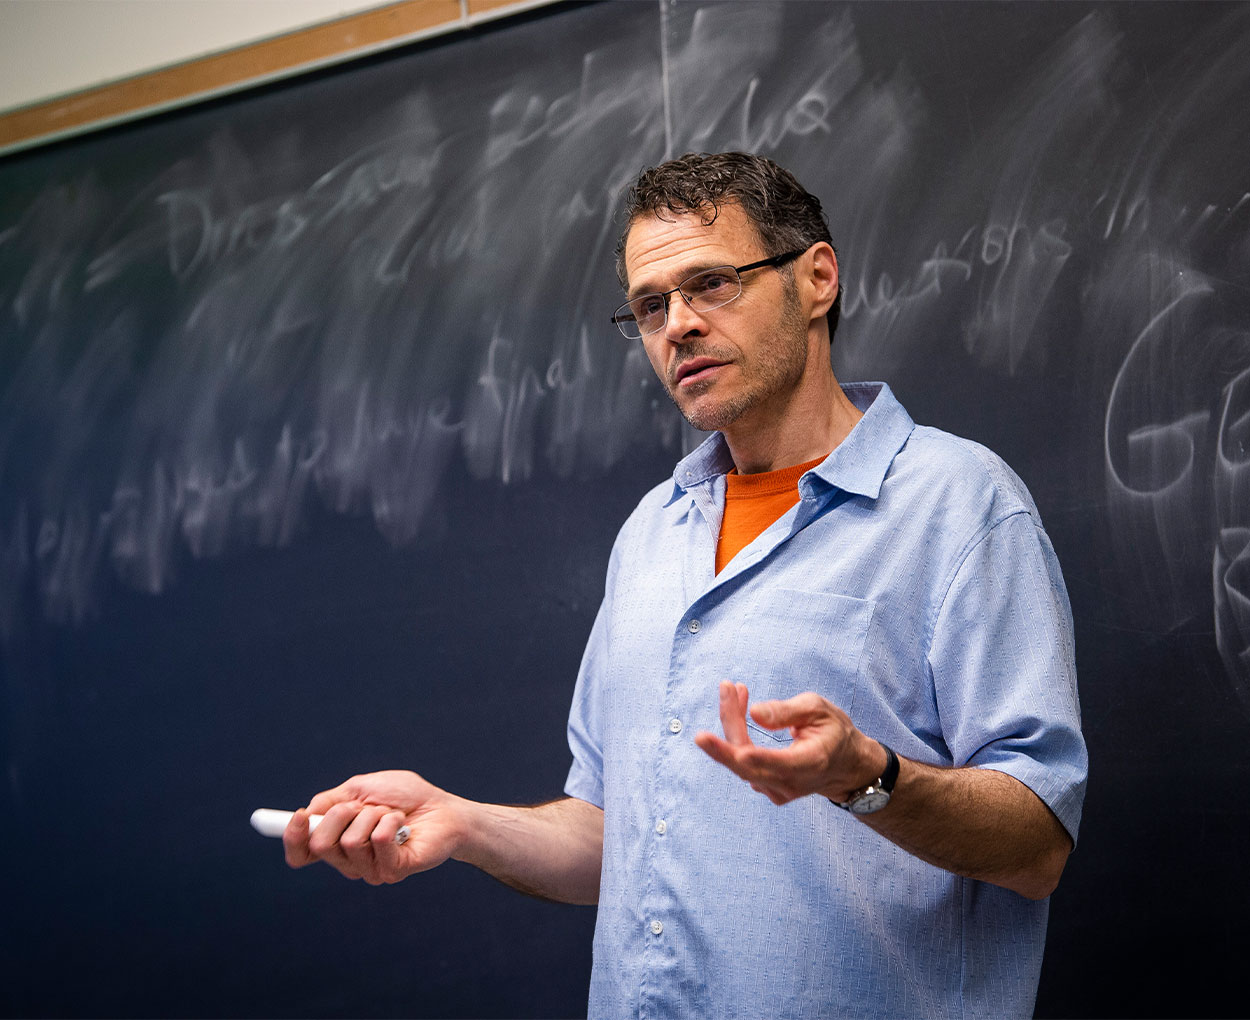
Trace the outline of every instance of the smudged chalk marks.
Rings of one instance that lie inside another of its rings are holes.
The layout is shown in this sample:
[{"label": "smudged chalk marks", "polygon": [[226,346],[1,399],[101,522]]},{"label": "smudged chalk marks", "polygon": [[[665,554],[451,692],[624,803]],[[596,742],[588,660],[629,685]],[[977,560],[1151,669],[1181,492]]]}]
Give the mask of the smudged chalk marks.
[{"label": "smudged chalk marks", "polygon": [[1144,628],[1169,629],[1207,619],[1233,684],[1247,690],[1247,428],[1250,214],[1247,119],[1227,116],[1250,98],[1250,8],[1204,8],[1195,28],[1159,47],[1151,37],[1153,8],[1018,7],[1006,58],[993,31],[942,34],[955,6],[663,3],[594,6],[568,15],[571,42],[536,66],[543,17],[493,37],[479,74],[464,76],[464,47],[435,48],[179,118],[177,131],[139,125],[111,139],[87,140],[81,168],[35,153],[0,170],[0,635],[15,640],[30,609],[57,621],[86,620],[114,580],[155,595],[175,584],[180,563],[300,542],[311,508],[367,517],[398,548],[425,535],[453,470],[496,485],[607,476],[640,441],[677,453],[699,439],[677,417],[637,345],[623,344],[606,320],[618,299],[612,270],[617,194],[641,166],[690,149],[747,148],[775,155],[823,198],[843,264],[844,320],[834,351],[843,376],[878,378],[942,357],[953,375],[975,375],[989,413],[1012,419],[996,390],[1029,379],[1053,393],[1082,388],[1092,416],[1050,427],[1036,457],[1076,460],[1102,487],[1090,504],[1118,566],[1112,597]]}]

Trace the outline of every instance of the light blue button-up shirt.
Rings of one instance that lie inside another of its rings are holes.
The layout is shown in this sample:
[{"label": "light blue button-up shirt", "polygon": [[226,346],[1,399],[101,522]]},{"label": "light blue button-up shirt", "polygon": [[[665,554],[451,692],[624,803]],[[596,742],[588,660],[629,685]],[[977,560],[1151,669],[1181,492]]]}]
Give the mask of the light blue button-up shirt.
[{"label": "light blue button-up shirt", "polygon": [[[605,811],[604,853],[590,1002],[591,1017],[1003,1017],[1032,1015],[1049,905],[938,869],[914,858],[823,798],[811,796],[779,808],[697,749],[691,737],[699,730],[719,731],[718,682],[747,683],[752,702],[816,691],[845,710],[860,729],[909,758],[936,765],[985,767],[1011,774],[1036,792],[1076,838],[1088,763],[1079,725],[1070,609],[1055,555],[1025,486],[998,457],[976,444],[915,424],[883,384],[859,384],[843,388],[865,415],[841,445],[799,480],[799,502],[715,575],[715,551],[731,459],[723,438],[716,434],[678,464],[675,475],[645,497],[620,532],[609,563],[605,596],[585,653],[570,713],[569,739],[574,759],[565,791]],[[748,720],[756,743],[785,744],[789,734],[761,730]]]}]

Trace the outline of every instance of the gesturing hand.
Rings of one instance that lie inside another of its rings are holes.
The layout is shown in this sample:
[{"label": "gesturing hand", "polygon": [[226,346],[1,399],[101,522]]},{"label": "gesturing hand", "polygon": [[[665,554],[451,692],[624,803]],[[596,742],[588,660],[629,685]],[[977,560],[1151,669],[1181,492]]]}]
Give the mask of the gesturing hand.
[{"label": "gesturing hand", "polygon": [[[448,859],[460,842],[462,829],[458,805],[463,802],[411,772],[387,771],[353,777],[336,788],[317,794],[306,808],[296,812],[283,835],[286,860],[295,869],[320,860],[326,862],[346,876],[375,884],[398,882],[409,875],[435,867]],[[402,846],[394,842],[399,827],[408,824],[412,835]],[[308,815],[315,813],[326,816],[315,831],[308,833]]]},{"label": "gesturing hand", "polygon": [[816,792],[840,803],[879,776],[886,765],[884,748],[858,730],[843,710],[813,692],[804,693],[787,700],[757,703],[749,709],[752,719],[766,729],[789,729],[794,740],[787,748],[763,748],[752,743],[747,730],[748,690],[744,684],[720,683],[720,718],[725,738],[706,731],[695,734],[694,742],[705,752],[779,805]]}]

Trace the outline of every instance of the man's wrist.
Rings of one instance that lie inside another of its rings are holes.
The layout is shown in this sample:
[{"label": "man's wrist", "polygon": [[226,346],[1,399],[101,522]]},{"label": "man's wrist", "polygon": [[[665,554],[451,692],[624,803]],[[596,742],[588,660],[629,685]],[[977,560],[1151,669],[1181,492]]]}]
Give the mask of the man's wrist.
[{"label": "man's wrist", "polygon": [[449,816],[455,821],[452,827],[451,846],[448,859],[482,868],[491,854],[490,841],[494,805],[452,795]]},{"label": "man's wrist", "polygon": [[872,755],[873,763],[866,772],[873,777],[840,796],[826,794],[833,804],[855,814],[863,815],[875,813],[887,805],[891,797],[900,772],[900,762],[894,751],[882,742],[870,741],[876,753]]}]

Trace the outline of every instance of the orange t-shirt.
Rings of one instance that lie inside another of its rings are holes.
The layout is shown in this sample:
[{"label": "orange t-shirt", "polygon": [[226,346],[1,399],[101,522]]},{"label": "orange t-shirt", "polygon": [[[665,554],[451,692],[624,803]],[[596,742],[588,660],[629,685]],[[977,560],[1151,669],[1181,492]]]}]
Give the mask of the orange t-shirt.
[{"label": "orange t-shirt", "polygon": [[797,484],[803,474],[825,460],[823,456],[809,462],[774,471],[745,475],[732,471],[726,475],[727,487],[724,514],[717,544],[715,570],[718,574],[731,559],[799,501]]}]

